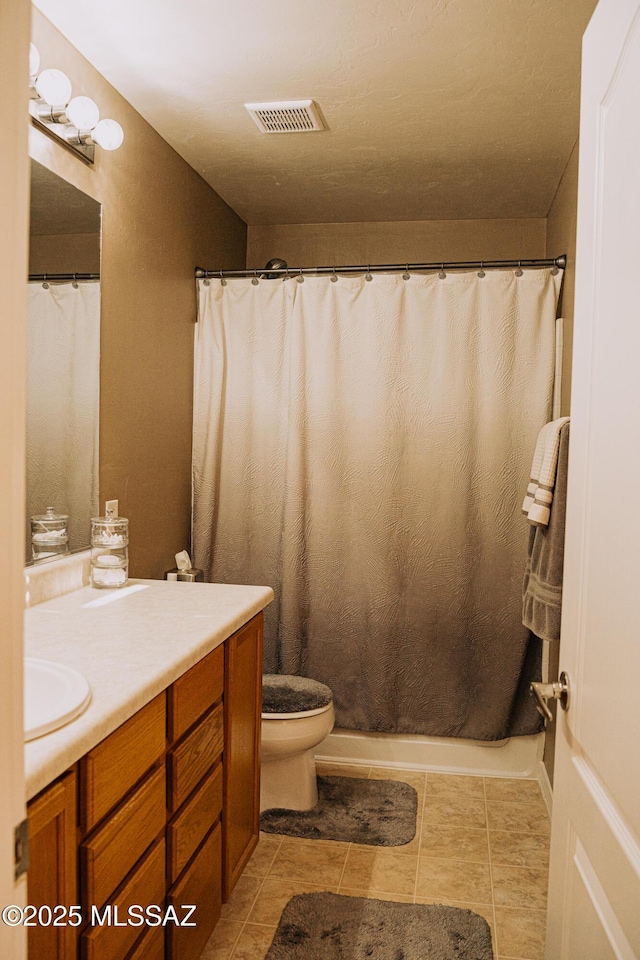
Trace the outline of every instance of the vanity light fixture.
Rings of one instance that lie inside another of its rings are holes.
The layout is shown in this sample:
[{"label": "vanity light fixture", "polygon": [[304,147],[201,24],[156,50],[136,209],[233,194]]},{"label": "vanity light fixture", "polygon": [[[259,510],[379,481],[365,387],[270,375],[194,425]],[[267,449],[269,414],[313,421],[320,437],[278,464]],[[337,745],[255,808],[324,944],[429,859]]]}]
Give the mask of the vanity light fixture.
[{"label": "vanity light fixture", "polygon": [[100,119],[99,107],[89,97],[83,96],[72,97],[71,82],[61,70],[50,68],[40,72],[40,58],[38,50],[32,42],[30,46],[29,64],[30,74],[30,114],[34,124],[60,141],[90,163],[94,163],[95,144],[108,151],[117,149],[123,142],[124,134],[121,126],[114,119]]}]

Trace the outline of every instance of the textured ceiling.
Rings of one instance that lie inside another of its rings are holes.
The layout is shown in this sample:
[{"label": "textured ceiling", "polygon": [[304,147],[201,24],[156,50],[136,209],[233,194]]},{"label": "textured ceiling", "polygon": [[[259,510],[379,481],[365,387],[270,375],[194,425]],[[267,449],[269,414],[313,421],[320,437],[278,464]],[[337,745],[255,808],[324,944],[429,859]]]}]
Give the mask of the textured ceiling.
[{"label": "textured ceiling", "polygon": [[[545,217],[578,133],[580,48],[582,35],[597,0],[320,0],[237,0],[233,3],[203,0],[35,0],[39,8],[248,224],[398,220]],[[244,102],[313,98],[320,106],[328,131],[290,135],[261,135],[244,108]]]}]

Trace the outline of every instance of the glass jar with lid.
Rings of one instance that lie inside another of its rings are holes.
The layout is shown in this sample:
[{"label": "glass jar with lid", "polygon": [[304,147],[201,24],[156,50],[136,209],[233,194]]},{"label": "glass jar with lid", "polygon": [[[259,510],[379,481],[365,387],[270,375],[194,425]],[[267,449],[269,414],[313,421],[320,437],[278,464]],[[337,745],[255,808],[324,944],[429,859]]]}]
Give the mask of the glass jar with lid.
[{"label": "glass jar with lid", "polygon": [[91,586],[99,588],[117,588],[123,586],[128,580],[128,564],[129,522],[127,518],[106,516],[108,517],[91,518]]},{"label": "glass jar with lid", "polygon": [[44,514],[31,516],[31,535],[32,557],[34,561],[66,555],[69,551],[68,540],[68,515],[56,513],[54,507],[49,506]]}]

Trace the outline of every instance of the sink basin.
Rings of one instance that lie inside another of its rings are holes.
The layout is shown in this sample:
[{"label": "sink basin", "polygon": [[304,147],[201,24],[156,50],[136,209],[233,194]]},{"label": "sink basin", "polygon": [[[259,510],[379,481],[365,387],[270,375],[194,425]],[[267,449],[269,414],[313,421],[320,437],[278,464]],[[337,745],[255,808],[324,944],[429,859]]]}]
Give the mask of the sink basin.
[{"label": "sink basin", "polygon": [[55,730],[81,715],[90,703],[91,693],[89,684],[85,677],[76,670],[62,664],[36,658],[24,658],[24,710],[25,742],[29,741]]}]

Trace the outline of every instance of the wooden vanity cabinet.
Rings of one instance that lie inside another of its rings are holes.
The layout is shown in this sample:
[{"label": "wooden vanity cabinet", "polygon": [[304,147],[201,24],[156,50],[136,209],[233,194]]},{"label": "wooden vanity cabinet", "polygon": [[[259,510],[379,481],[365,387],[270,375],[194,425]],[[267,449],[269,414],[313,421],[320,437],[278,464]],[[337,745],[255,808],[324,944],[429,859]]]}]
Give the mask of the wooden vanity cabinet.
[{"label": "wooden vanity cabinet", "polygon": [[[85,924],[79,928],[40,926],[29,929],[28,960],[198,960],[231,892],[259,839],[259,762],[263,618],[260,613],[81,758],[77,765],[28,804],[31,856],[28,886],[30,904],[81,904]],[[196,904],[195,926],[137,926],[89,923],[92,907],[102,914],[109,904],[122,920],[132,904],[174,906],[180,917],[182,904]]]},{"label": "wooden vanity cabinet", "polygon": [[260,751],[262,683],[263,614],[258,614],[225,642],[225,769],[223,811],[223,902],[227,901],[259,839],[260,775]]},{"label": "wooden vanity cabinet", "polygon": [[164,837],[159,837],[109,898],[111,922],[91,925],[81,936],[81,960],[126,960],[131,952],[135,952],[147,928],[143,926],[131,926],[126,923],[129,907],[155,905],[164,908],[166,890],[165,869],[166,853]]},{"label": "wooden vanity cabinet", "polygon": [[[86,924],[80,935],[80,960],[122,960],[139,944],[146,927],[126,925],[128,907],[132,905],[157,905],[164,908],[166,892],[165,868],[166,854],[165,836],[166,820],[166,694],[162,692],[80,759],[80,899]],[[107,923],[89,922],[94,907],[102,917],[110,907]]]},{"label": "wooden vanity cabinet", "polygon": [[[30,905],[53,908],[58,905],[69,907],[77,904],[77,871],[76,867],[77,849],[76,820],[76,770],[72,769],[30,801],[27,808],[29,825],[30,860],[33,867],[27,875],[27,900]],[[27,928],[28,960],[76,960],[78,930],[72,926],[54,926],[45,922]]]},{"label": "wooden vanity cabinet", "polygon": [[144,934],[134,950],[126,960],[165,960],[165,932],[163,927],[152,927]]},{"label": "wooden vanity cabinet", "polygon": [[91,830],[127,793],[157,761],[163,759],[166,747],[166,693],[161,693],[87,753],[80,761],[80,824],[83,835]]},{"label": "wooden vanity cabinet", "polygon": [[169,823],[167,827],[169,888],[166,902],[180,913],[183,904],[196,904],[197,908],[193,916],[194,927],[167,925],[167,960],[198,960],[220,916],[222,900],[222,790],[225,740],[223,700],[225,648],[221,645],[205,657],[167,690],[170,746],[167,755]]}]

